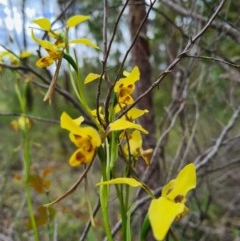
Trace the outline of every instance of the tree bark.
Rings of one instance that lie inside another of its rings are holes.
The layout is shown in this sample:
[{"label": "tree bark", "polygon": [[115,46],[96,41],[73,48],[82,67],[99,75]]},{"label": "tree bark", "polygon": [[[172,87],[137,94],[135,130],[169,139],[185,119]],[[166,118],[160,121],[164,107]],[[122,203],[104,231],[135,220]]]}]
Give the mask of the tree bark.
[{"label": "tree bark", "polygon": [[[149,61],[150,53],[149,42],[147,36],[147,27],[146,23],[145,23],[137,38],[137,39],[132,49],[132,61],[133,65],[138,65],[140,72],[140,79],[136,86],[136,95],[142,94],[151,84],[151,75],[152,69]],[[144,143],[145,147],[154,147],[156,139],[155,138],[155,129],[153,108],[153,104],[152,95],[147,95],[144,99],[139,102],[138,108],[143,109],[148,109],[149,113],[144,115],[140,120],[140,124],[149,131],[149,135],[144,135]],[[140,26],[142,21],[146,15],[145,2],[144,0],[130,0],[129,10],[130,12],[130,25],[131,39],[133,40]]]},{"label": "tree bark", "polygon": [[[133,65],[137,65],[140,71],[140,81],[138,81],[136,87],[135,96],[138,96],[144,92],[151,84],[151,74],[152,70],[151,65],[149,59],[150,55],[150,51],[149,42],[147,36],[147,21],[143,26],[138,36],[132,49],[132,61]],[[154,120],[154,116],[153,101],[152,95],[147,95],[139,102],[137,107],[141,109],[148,109],[149,113],[145,114],[140,120],[141,125],[148,130],[149,134],[143,136],[143,148],[154,148],[156,144],[156,128]],[[135,37],[142,22],[146,15],[145,0],[130,0],[129,5],[130,30],[131,36],[132,42]],[[156,188],[156,180],[159,176],[159,164],[157,159],[154,163],[151,163],[149,169],[148,167],[148,172],[151,172],[151,177],[146,184],[152,188]],[[137,172],[140,178],[144,176],[146,168],[146,164],[142,161],[137,163]],[[146,214],[148,209],[148,205],[145,205],[142,211],[140,223],[141,224]],[[151,241],[154,240],[150,233],[147,240]],[[141,192],[139,196],[141,196]]]}]

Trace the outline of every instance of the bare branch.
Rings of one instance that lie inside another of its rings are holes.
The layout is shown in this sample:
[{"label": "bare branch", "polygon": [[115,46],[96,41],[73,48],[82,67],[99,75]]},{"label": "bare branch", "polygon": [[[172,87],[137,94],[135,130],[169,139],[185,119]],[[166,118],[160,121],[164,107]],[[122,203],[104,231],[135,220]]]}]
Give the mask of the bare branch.
[{"label": "bare branch", "polygon": [[240,111],[240,106],[239,108],[235,110],[227,125],[225,126],[217,139],[214,145],[210,148],[202,155],[196,158],[195,162],[197,170],[198,169],[207,164],[209,161],[211,159],[216,155],[220,147],[224,142],[224,140],[226,136],[233,127],[236,122],[237,118],[239,117]]},{"label": "bare branch", "polygon": [[222,8],[226,0],[222,0],[221,2],[215,11],[207,22],[205,26],[188,42],[184,49],[174,60],[167,68],[166,70],[159,75],[157,80],[142,94],[136,99],[134,103],[125,109],[119,118],[126,114],[130,109],[134,106],[143,98],[148,94],[155,88],[159,85],[168,73],[170,73],[179,62],[183,60],[182,59],[186,57],[186,55],[192,48],[196,42],[206,31],[211,25],[213,21],[216,17]]},{"label": "bare branch", "polygon": [[[193,12],[192,13],[188,11],[184,8],[180,6],[174,2],[167,0],[162,0],[161,3],[162,3],[173,10],[174,11],[184,16],[191,17],[194,19],[198,20],[204,24],[208,23],[208,19],[197,13]],[[231,37],[238,43],[240,43],[240,31],[232,26],[228,23],[217,20],[212,23],[210,27],[215,29],[219,31],[220,32],[224,32]]]}]

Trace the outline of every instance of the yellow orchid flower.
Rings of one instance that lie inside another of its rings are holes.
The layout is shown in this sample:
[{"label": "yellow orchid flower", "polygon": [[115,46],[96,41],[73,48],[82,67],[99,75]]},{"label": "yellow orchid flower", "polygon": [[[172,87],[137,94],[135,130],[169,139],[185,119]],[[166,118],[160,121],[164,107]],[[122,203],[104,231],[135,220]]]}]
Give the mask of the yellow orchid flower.
[{"label": "yellow orchid flower", "polygon": [[[188,211],[188,209],[185,205],[186,200],[186,196],[190,190],[196,188],[196,168],[194,163],[190,163],[183,168],[179,173],[176,178],[172,180],[162,188],[162,195],[160,198],[152,200],[149,207],[148,214],[149,219],[153,232],[153,234],[156,240],[160,241],[164,239],[172,224],[174,220],[177,220],[184,216]],[[126,184],[133,187],[141,187],[146,191],[152,196],[148,188],[142,183],[138,181],[133,178],[116,178],[108,181],[97,183],[97,186],[101,185],[122,184]]]},{"label": "yellow orchid flower", "polygon": [[118,99],[118,103],[122,104],[129,105],[133,103],[133,99],[131,95],[133,92],[135,88],[135,82],[139,80],[140,76],[140,74],[139,70],[137,66],[135,66],[130,73],[125,73],[126,75],[126,77],[122,78],[116,82],[115,86],[114,87],[114,91],[117,95]]},{"label": "yellow orchid flower", "polygon": [[76,119],[72,119],[67,113],[63,112],[60,119],[61,128],[68,130],[70,133],[69,135],[70,139],[78,148],[72,155],[69,160],[69,164],[72,166],[78,166],[82,164],[86,164],[92,161],[94,157],[96,150],[101,144],[101,139],[98,132],[92,127],[87,126],[85,127],[81,127],[82,122],[84,121],[84,117],[80,117]]},{"label": "yellow orchid flower", "polygon": [[150,205],[148,213],[150,222],[153,232],[154,237],[158,240],[163,240],[167,233],[173,221],[182,217],[188,212],[188,208],[185,206],[186,198],[187,193],[192,189],[196,187],[196,170],[195,165],[192,163],[184,167],[179,173],[176,179],[172,180],[162,188],[162,196],[157,199],[153,199]]},{"label": "yellow orchid flower", "polygon": [[130,156],[133,156],[135,160],[139,160],[138,159],[141,155],[147,165],[151,164],[150,163],[151,155],[153,151],[152,149],[143,150],[142,145],[142,137],[140,131],[136,130],[135,130],[129,135],[128,136],[128,143],[125,144],[123,148],[123,150],[127,157],[130,158]]}]

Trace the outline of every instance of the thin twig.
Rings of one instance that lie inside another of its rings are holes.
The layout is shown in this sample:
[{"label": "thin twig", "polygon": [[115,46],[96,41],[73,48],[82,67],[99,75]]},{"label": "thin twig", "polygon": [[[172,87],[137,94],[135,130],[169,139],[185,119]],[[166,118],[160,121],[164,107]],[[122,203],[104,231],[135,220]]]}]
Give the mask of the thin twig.
[{"label": "thin twig", "polygon": [[[206,22],[207,24],[208,19],[199,14],[195,12],[190,13],[189,11],[184,8],[180,6],[175,2],[167,0],[162,0],[161,2],[172,10],[184,16],[190,17],[199,21],[205,24]],[[240,31],[229,24],[230,23],[219,21],[214,21],[216,22],[212,23],[210,27],[215,29],[219,31],[224,31],[225,34],[229,36],[233,39],[238,43],[240,43]]]},{"label": "thin twig", "polygon": [[[92,224],[91,219],[92,218],[90,218],[87,223],[85,227],[79,240],[80,241],[84,241],[89,231]],[[93,211],[93,216],[94,218],[97,213],[100,207],[100,199],[98,196],[98,199]]]},{"label": "thin twig", "polygon": [[[115,78],[115,79],[112,85],[108,90],[107,97],[106,95],[105,113],[106,122],[108,125],[108,118],[110,102],[112,92],[115,84],[117,80],[118,80],[121,73],[123,69],[123,67],[127,58],[135,43],[143,27],[147,20],[155,2],[156,2],[156,0],[151,3],[149,8],[138,29],[132,41],[132,42],[129,47],[124,56]],[[125,113],[126,115],[126,112]]]},{"label": "thin twig", "polygon": [[123,116],[132,108],[142,99],[161,83],[164,78],[169,74],[180,61],[186,57],[186,55],[192,48],[196,42],[206,31],[211,25],[213,21],[216,17],[222,8],[226,0],[222,0],[218,7],[212,15],[204,27],[191,39],[189,41],[184,49],[173,61],[166,69],[165,71],[164,71],[159,75],[157,80],[143,93],[136,99],[134,103],[128,106],[122,113],[119,117],[120,118]]},{"label": "thin twig", "polygon": [[228,61],[225,61],[225,60],[210,56],[201,56],[191,55],[187,54],[186,57],[194,58],[199,59],[203,59],[210,60],[218,62],[223,63],[236,68],[240,68],[240,65],[232,63]]},{"label": "thin twig", "polygon": [[[217,153],[224,140],[224,139],[228,133],[233,127],[236,122],[237,118],[239,117],[240,111],[240,107],[236,110],[235,110],[232,116],[228,122],[228,123],[223,129],[216,141],[215,144],[202,155],[197,158],[196,157],[195,164],[197,169],[207,164],[210,159],[214,157]],[[204,155],[204,159],[203,157]]]},{"label": "thin twig", "polygon": [[44,205],[46,207],[52,206],[53,205],[59,202],[69,195],[74,192],[85,177],[90,169],[91,165],[92,167],[93,160],[86,168],[83,173],[82,173],[78,179],[66,192],[67,193],[65,193],[53,201],[49,203]]},{"label": "thin twig", "polygon": [[[121,18],[128,4],[129,0],[127,0],[123,6],[123,7],[120,13],[114,26],[113,33],[109,42],[109,44],[107,50],[106,55],[103,61],[102,70],[102,72],[100,78],[100,82],[98,88],[98,93],[100,96],[100,89],[103,76],[106,70],[108,57],[109,57],[110,52],[115,36],[116,36],[117,28],[119,24]],[[104,109],[105,115],[105,119],[106,123],[108,123],[109,103],[112,91],[113,85],[108,88],[112,90],[110,92],[108,91],[105,103],[105,111]],[[109,97],[109,101],[108,99]]]}]

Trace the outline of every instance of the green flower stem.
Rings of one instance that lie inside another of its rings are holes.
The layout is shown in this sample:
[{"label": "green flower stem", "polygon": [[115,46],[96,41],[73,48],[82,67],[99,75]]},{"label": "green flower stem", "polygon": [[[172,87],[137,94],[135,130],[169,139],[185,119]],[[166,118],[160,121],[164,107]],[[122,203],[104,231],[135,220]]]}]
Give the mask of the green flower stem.
[{"label": "green flower stem", "polygon": [[[109,186],[107,185],[101,185],[100,188],[100,199],[102,214],[103,216],[104,226],[107,238],[108,241],[113,241],[113,238],[111,233],[111,229],[108,211],[109,192]],[[106,181],[110,179],[110,173],[109,164],[110,160],[109,145],[107,139],[107,137],[105,141],[106,145],[105,149],[106,151],[106,160],[101,160],[102,176],[102,181]]]},{"label": "green flower stem", "polygon": [[120,204],[120,212],[121,216],[122,224],[123,239],[127,241],[126,237],[127,235],[127,211],[124,201],[124,185],[116,185],[116,189],[118,197]]},{"label": "green flower stem", "polygon": [[107,238],[108,241],[113,241],[113,238],[111,232],[110,220],[109,219],[108,208],[109,190],[109,186],[105,185],[101,185],[100,188],[100,198],[102,214],[103,216],[104,226]]},{"label": "green flower stem", "polygon": [[31,197],[30,188],[30,173],[31,159],[30,155],[29,138],[29,132],[28,128],[25,122],[25,126],[23,131],[24,145],[24,173],[25,189],[27,201],[27,205],[31,223],[34,235],[35,241],[40,241],[37,229],[37,227],[35,219],[34,214]]}]

